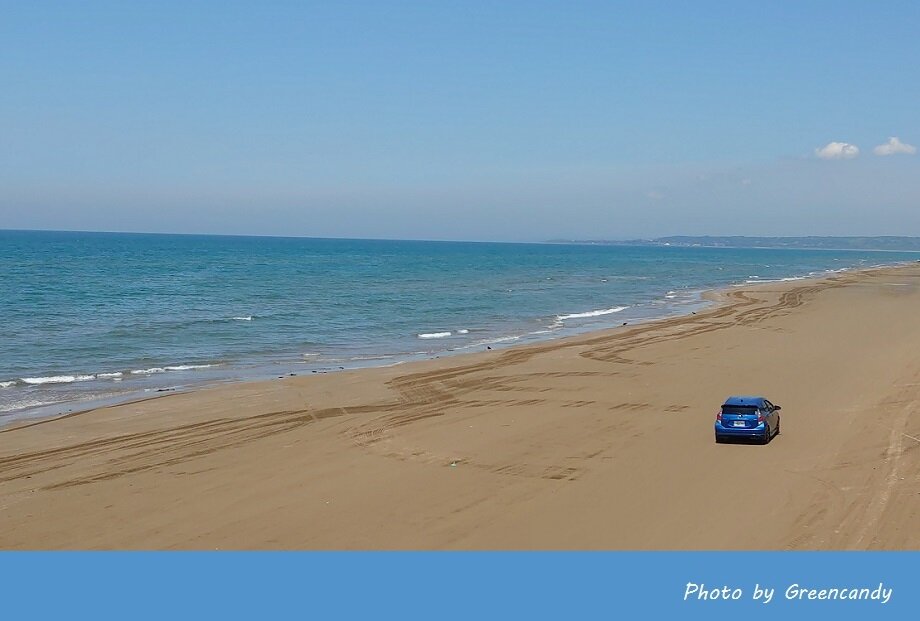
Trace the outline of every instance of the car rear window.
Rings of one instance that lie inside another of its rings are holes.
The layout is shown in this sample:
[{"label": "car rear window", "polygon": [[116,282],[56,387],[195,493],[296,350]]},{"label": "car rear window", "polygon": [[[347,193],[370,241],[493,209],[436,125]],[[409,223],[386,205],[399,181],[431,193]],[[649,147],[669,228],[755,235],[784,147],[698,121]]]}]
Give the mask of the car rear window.
[{"label": "car rear window", "polygon": [[734,406],[722,405],[722,414],[739,414],[743,415],[756,413],[758,407],[754,406]]}]

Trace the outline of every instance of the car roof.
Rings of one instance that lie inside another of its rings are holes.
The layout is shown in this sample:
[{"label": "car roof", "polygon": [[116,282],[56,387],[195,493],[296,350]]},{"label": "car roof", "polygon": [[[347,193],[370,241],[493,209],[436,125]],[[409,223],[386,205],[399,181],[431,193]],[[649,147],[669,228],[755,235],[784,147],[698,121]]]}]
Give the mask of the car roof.
[{"label": "car roof", "polygon": [[731,396],[725,400],[723,405],[730,406],[760,406],[764,405],[765,398],[758,396]]}]

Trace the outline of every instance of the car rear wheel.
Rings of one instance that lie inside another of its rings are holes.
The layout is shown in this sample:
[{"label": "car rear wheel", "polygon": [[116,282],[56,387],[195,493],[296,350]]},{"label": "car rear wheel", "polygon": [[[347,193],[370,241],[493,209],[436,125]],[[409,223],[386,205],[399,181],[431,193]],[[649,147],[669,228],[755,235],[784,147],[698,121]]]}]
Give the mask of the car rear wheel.
[{"label": "car rear wheel", "polygon": [[762,444],[766,445],[767,444],[769,443],[772,437],[771,434],[770,429],[768,424],[766,424],[765,427],[764,434],[761,440]]},{"label": "car rear wheel", "polygon": [[715,442],[718,443],[724,443],[724,438],[718,434],[716,432],[715,437]]},{"label": "car rear wheel", "polygon": [[779,435],[780,433],[780,428],[781,418],[779,417],[777,417],[777,426],[776,430],[775,435]]}]

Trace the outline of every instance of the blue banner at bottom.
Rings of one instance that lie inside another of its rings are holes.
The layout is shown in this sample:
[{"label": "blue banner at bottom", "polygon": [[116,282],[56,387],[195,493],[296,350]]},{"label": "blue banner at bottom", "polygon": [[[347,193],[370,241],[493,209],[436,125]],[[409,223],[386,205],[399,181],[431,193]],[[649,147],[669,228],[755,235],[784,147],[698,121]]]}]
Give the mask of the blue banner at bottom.
[{"label": "blue banner at bottom", "polygon": [[916,618],[920,596],[920,553],[792,552],[717,553],[639,552],[527,552],[409,553],[357,552],[119,553],[0,553],[0,582],[4,595],[4,618],[182,619],[187,618],[393,618],[406,619],[611,618],[674,615],[683,618],[725,619],[752,618],[814,619],[832,615],[834,619]]}]

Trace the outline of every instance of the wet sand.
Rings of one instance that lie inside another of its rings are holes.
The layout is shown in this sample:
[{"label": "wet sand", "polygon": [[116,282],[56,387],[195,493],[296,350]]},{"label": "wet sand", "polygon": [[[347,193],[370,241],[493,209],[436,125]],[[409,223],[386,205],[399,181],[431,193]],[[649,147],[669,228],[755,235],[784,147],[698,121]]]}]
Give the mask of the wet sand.
[{"label": "wet sand", "polygon": [[[527,346],[375,369],[224,386],[111,407],[0,432],[0,549],[920,549],[920,265],[837,274],[827,279],[767,284],[722,292],[720,305],[693,315]],[[718,405],[730,394],[762,394],[782,406],[782,434],[767,445],[714,443],[712,425]]]}]

